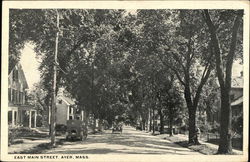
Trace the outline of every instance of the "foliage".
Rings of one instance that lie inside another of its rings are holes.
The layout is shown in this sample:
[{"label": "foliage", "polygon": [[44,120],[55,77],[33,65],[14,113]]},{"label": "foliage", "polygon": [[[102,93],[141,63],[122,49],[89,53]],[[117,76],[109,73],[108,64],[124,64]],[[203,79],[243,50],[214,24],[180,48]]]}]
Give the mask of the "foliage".
[{"label": "foliage", "polygon": [[12,126],[10,124],[8,127],[8,145],[9,145],[13,144],[15,139],[17,138],[18,134],[18,130],[14,128],[10,127]]},{"label": "foliage", "polygon": [[221,119],[220,128],[221,126],[220,136],[225,138],[221,138],[218,150],[218,154],[226,154],[232,152],[232,144],[231,125],[232,121],[231,116],[231,103],[230,96],[232,77],[232,68],[233,62],[237,56],[242,56],[242,31],[243,25],[242,27],[243,10],[222,10],[210,12],[208,10],[204,10],[204,19],[208,28],[208,29],[212,43],[212,50],[215,56],[216,67],[216,71],[218,79],[220,85],[221,97],[220,96],[221,102],[221,116],[220,114]]},{"label": "foliage", "polygon": [[238,134],[242,136],[243,134],[243,113],[239,113],[238,115],[233,117],[232,120],[232,130]]},{"label": "foliage", "polygon": [[[152,112],[165,110],[165,116],[169,118],[173,117],[175,122],[183,125],[183,120],[189,127],[189,140],[194,135],[196,123],[196,113],[197,109],[201,112],[212,112],[215,108],[214,104],[217,98],[215,89],[209,87],[216,87],[214,70],[216,59],[215,42],[211,36],[210,27],[206,26],[207,20],[206,16],[202,10],[138,10],[133,14],[126,10],[109,10],[61,9],[27,10],[10,10],[10,63],[11,67],[20,56],[20,51],[26,42],[34,44],[37,57],[42,61],[39,68],[41,72],[41,83],[33,93],[33,97],[39,102],[39,110],[46,111],[51,103],[51,97],[53,72],[53,65],[57,64],[57,88],[64,87],[76,100],[78,107],[86,112],[95,119],[107,120],[111,124],[117,115],[123,120],[129,121],[134,124],[145,123],[157,117]],[[233,23],[236,11],[232,10],[213,10],[210,14],[216,28],[217,36],[221,43],[221,57],[224,59],[229,51]],[[234,58],[242,58],[242,27],[240,27],[236,45]],[[58,30],[60,34],[58,46],[58,63],[54,63],[55,41],[55,36]],[[57,12],[60,16],[59,30],[56,26],[56,20]],[[186,110],[182,104],[182,98],[186,100]],[[227,63],[223,62],[223,66]]]},{"label": "foliage", "polygon": [[18,139],[24,137],[37,137],[41,138],[43,137],[47,137],[47,135],[43,133],[41,133],[33,129],[31,129],[28,127],[21,127],[17,126],[13,127],[10,125],[9,124],[8,131],[8,144],[10,145],[14,143],[16,139]]}]

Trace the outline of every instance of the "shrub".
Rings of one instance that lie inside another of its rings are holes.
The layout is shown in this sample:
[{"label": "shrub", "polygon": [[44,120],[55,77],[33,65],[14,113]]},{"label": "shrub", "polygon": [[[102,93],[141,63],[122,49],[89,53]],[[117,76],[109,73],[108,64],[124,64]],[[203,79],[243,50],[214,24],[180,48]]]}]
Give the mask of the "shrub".
[{"label": "shrub", "polygon": [[243,133],[243,113],[242,113],[238,114],[238,115],[233,117],[232,120],[232,130],[240,135],[244,134]]},{"label": "shrub", "polygon": [[8,132],[8,145],[10,145],[14,143],[14,141],[18,135],[18,129],[16,129],[16,128],[9,125],[8,129],[9,127]]},{"label": "shrub", "polygon": [[48,134],[40,133],[37,131],[33,129],[31,129],[28,127],[23,127],[17,126],[13,127],[10,125],[9,124],[8,131],[8,145],[9,145],[13,144],[15,139],[22,137],[47,137],[47,135]]},{"label": "shrub", "polygon": [[218,133],[219,131],[219,123],[215,122],[214,123],[212,126],[211,133]]}]

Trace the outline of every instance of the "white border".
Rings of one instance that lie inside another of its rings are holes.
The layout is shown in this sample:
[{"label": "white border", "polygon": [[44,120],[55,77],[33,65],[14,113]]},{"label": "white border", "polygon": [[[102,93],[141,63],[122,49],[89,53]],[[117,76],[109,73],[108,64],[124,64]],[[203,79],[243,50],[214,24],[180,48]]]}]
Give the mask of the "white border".
[{"label": "white border", "polygon": [[[248,157],[248,130],[249,108],[249,44],[249,1],[175,1],[100,1],[3,1],[2,28],[2,69],[1,73],[2,77],[1,88],[1,149],[1,160],[9,160],[14,161],[14,154],[8,155],[7,150],[7,137],[8,133],[7,124],[8,97],[7,93],[8,81],[8,43],[9,31],[8,22],[9,8],[58,8],[67,8],[74,9],[78,8],[91,9],[93,8],[98,9],[114,9],[118,8],[123,9],[205,9],[244,9],[245,13],[244,18],[244,85],[244,133],[243,155],[211,155],[213,156],[205,155],[200,156],[172,155],[92,155],[87,155],[91,158],[85,161],[158,161],[183,161],[181,160],[190,161],[247,161]],[[39,159],[39,161],[53,161],[52,159],[48,160]],[[22,161],[35,161],[26,159]],[[63,161],[62,159],[57,161]]]}]

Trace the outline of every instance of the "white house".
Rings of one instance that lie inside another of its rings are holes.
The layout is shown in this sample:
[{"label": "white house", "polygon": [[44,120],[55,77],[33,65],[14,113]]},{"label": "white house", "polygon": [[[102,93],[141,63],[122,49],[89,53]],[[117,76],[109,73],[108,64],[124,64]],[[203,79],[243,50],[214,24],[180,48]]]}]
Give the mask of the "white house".
[{"label": "white house", "polygon": [[36,120],[37,112],[33,105],[28,104],[27,97],[27,91],[29,87],[28,86],[22,67],[20,63],[18,63],[9,71],[8,80],[8,123],[13,126],[21,125],[20,126],[36,127]]}]

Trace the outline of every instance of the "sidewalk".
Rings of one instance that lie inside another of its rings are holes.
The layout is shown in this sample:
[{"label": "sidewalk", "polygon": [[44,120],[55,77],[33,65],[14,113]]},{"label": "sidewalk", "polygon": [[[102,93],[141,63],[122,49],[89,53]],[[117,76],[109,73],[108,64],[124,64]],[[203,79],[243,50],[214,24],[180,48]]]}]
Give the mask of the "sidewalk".
[{"label": "sidewalk", "polygon": [[24,139],[20,139],[24,141],[22,142],[24,143],[14,144],[8,147],[8,153],[11,154],[15,153],[19,153],[30,150],[36,147],[41,144],[45,144],[50,142],[50,139],[49,138],[43,139],[26,139],[22,138]]},{"label": "sidewalk", "polygon": [[[210,143],[207,142],[202,140],[199,140],[200,143],[209,147],[210,148],[218,150],[216,149],[218,149],[218,145],[217,145]],[[173,136],[176,137],[181,140],[184,141],[188,141],[188,135],[181,134],[177,134]],[[233,148],[233,152],[236,154],[241,154],[239,155],[243,154],[243,151],[238,150],[234,149]],[[162,134],[160,135],[156,135],[159,137],[163,139],[167,136],[170,136],[167,134]]]},{"label": "sidewalk", "polygon": [[[48,128],[38,127],[40,128],[32,128],[31,130],[37,131],[35,132],[39,134],[34,134],[26,136],[17,137],[15,140],[16,141],[21,141],[15,144],[11,144],[13,145],[8,146],[8,153],[10,154],[17,153],[21,153],[33,150],[35,154],[35,148],[42,145],[42,144],[46,145],[46,144],[50,143],[50,137],[48,136],[49,132]],[[57,136],[56,139],[58,139],[63,138]]]}]

